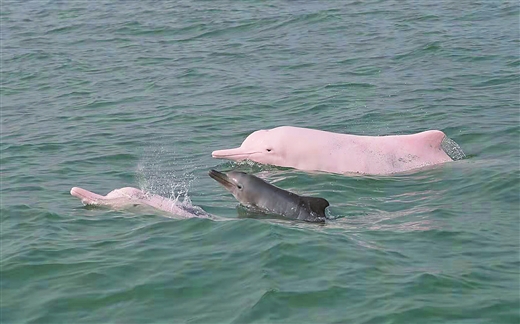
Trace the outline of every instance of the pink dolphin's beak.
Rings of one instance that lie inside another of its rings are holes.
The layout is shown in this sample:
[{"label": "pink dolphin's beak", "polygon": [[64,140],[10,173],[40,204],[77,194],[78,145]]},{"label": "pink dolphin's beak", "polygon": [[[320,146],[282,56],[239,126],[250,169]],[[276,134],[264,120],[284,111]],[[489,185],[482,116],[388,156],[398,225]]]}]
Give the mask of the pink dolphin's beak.
[{"label": "pink dolphin's beak", "polygon": [[105,199],[105,196],[99,195],[84,189],[77,187],[73,187],[70,192],[71,195],[80,199],[81,199],[82,203],[87,204],[96,204],[96,203]]},{"label": "pink dolphin's beak", "polygon": [[256,153],[254,152],[249,152],[240,147],[237,148],[221,150],[217,150],[212,152],[212,156],[213,158],[222,159],[227,159],[236,161],[240,161],[245,160],[249,158],[251,154]]}]

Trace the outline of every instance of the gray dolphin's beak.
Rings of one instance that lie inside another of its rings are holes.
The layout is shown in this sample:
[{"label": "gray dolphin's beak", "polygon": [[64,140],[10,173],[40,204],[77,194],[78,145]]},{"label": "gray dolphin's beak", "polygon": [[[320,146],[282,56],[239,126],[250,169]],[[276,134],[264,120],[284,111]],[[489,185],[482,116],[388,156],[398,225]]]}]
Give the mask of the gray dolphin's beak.
[{"label": "gray dolphin's beak", "polygon": [[243,148],[239,147],[238,148],[219,150],[214,151],[212,152],[212,156],[213,158],[224,159],[228,159],[238,161],[244,160],[248,159],[252,152],[246,152]]},{"label": "gray dolphin's beak", "polygon": [[209,176],[215,180],[224,187],[228,190],[231,191],[234,186],[234,184],[230,181],[228,176],[225,174],[218,171],[212,169],[208,172]]}]

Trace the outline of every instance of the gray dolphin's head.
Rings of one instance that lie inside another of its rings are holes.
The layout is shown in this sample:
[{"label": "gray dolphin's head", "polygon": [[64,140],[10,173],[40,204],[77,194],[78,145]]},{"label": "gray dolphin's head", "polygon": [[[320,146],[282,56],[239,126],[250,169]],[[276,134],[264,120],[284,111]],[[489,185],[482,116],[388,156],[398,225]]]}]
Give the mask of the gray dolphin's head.
[{"label": "gray dolphin's head", "polygon": [[226,173],[222,173],[215,170],[209,170],[209,176],[217,181],[233,195],[242,205],[250,207],[255,207],[267,212],[280,215],[289,218],[302,220],[312,222],[325,222],[325,208],[329,206],[328,200],[321,198],[300,196],[272,185],[261,179],[243,172],[233,171]]},{"label": "gray dolphin's head", "polygon": [[228,172],[227,174],[219,172],[215,170],[209,170],[209,176],[218,182],[231,193],[241,203],[246,206],[257,206],[262,201],[262,191],[266,190],[265,186],[266,182],[256,177],[243,172],[235,171]]}]

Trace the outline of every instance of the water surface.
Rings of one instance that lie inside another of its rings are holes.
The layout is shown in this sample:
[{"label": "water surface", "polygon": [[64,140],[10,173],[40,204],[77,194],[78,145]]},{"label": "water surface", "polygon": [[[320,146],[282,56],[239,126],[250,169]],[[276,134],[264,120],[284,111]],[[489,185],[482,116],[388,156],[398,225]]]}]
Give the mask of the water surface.
[{"label": "water surface", "polygon": [[[516,1],[339,1],[317,2],[291,1],[151,1],[5,1],[1,3],[1,293],[1,323],[518,323],[520,319],[519,236],[520,159],[519,6]],[[238,146],[252,130],[290,125],[363,135],[405,134],[440,128],[465,149],[468,159],[405,175],[349,177],[244,163],[240,164],[211,159],[211,150]],[[234,198],[206,175],[209,169],[249,171],[285,189],[330,200],[329,221],[326,226],[246,217]],[[233,221],[219,222],[203,219],[173,219],[156,212],[116,211],[85,208],[68,193],[74,185],[104,194],[118,187],[134,186],[169,197],[177,197]]]}]

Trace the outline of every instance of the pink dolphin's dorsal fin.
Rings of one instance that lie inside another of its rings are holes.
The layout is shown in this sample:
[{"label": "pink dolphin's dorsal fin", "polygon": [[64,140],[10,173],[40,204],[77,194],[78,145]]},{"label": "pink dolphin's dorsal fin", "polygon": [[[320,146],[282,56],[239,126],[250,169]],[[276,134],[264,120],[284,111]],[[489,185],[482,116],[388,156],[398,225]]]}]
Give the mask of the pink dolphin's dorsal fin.
[{"label": "pink dolphin's dorsal fin", "polygon": [[423,132],[413,135],[416,136],[422,139],[423,142],[433,148],[440,148],[441,144],[443,140],[446,136],[445,133],[439,130],[430,130],[428,131]]},{"label": "pink dolphin's dorsal fin", "polygon": [[451,159],[455,161],[460,160],[466,157],[466,156],[461,147],[454,141],[448,137],[447,137],[445,133],[439,130],[431,130],[420,133],[413,135],[419,137],[423,140],[425,145],[435,149],[441,150]]}]

